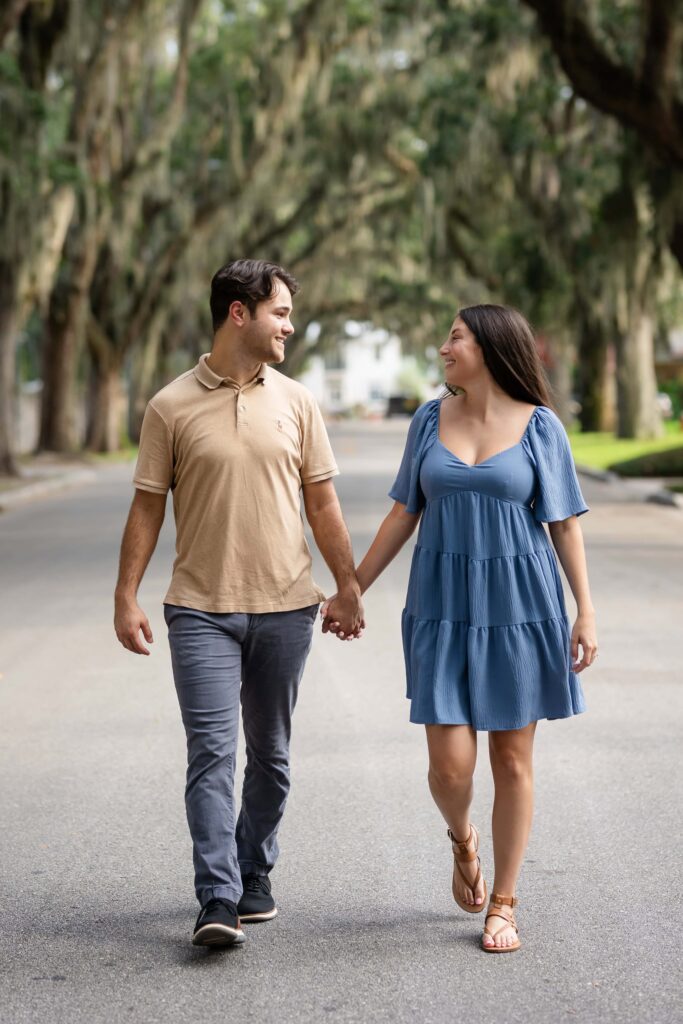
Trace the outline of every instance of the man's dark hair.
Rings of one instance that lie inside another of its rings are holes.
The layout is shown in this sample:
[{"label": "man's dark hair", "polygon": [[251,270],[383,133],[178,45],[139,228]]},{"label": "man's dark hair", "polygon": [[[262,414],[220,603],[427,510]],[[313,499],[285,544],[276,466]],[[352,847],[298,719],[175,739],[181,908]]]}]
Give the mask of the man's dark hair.
[{"label": "man's dark hair", "polygon": [[279,265],[261,260],[242,259],[233,261],[220,268],[215,274],[211,282],[210,304],[214,333],[220,328],[227,318],[230,306],[233,302],[238,301],[244,304],[254,317],[259,303],[271,298],[276,289],[276,279],[282,281],[293,296],[299,289],[299,285],[295,278]]}]

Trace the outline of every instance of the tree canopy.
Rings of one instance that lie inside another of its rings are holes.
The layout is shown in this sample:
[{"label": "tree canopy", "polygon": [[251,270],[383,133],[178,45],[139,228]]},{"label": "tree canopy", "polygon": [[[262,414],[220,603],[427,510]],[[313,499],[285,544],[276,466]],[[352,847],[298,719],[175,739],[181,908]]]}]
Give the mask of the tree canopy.
[{"label": "tree canopy", "polygon": [[[561,410],[578,393],[585,427],[608,424],[616,401],[620,433],[647,435],[658,431],[653,360],[655,338],[680,311],[681,191],[680,4],[630,0],[546,4],[536,0],[263,0],[249,4],[228,0],[39,0],[14,0],[0,15],[0,381],[0,464],[12,471],[17,346],[33,346],[43,379],[41,446],[59,451],[116,448],[128,428],[135,435],[146,400],[178,363],[207,348],[210,331],[206,294],[211,273],[229,259],[246,254],[285,263],[304,284],[297,303],[298,330],[286,366],[294,374],[314,351],[324,349],[348,317],[376,322],[400,333],[405,346],[418,353],[438,341],[457,307],[480,300],[517,304],[537,325]],[[76,415],[79,395],[87,397],[85,423]]]}]

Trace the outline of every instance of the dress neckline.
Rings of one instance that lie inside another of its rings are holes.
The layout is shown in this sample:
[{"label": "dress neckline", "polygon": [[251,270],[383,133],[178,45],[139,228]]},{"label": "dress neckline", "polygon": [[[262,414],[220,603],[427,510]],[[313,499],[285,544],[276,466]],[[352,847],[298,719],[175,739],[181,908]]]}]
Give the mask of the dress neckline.
[{"label": "dress neckline", "polygon": [[536,406],[530,415],[523,433],[518,442],[499,451],[479,462],[473,463],[467,463],[440,440],[440,422],[441,400],[439,400],[436,412],[436,439],[439,445],[454,458],[465,467],[472,469],[485,465],[501,456],[514,450],[522,445],[525,440],[534,418],[538,410],[542,406]]}]

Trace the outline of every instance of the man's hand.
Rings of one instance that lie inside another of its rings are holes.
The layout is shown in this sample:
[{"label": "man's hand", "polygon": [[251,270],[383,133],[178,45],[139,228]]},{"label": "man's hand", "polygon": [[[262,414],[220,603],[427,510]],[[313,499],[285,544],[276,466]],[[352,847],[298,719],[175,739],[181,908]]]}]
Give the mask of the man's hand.
[{"label": "man's hand", "polygon": [[118,580],[115,591],[115,611],[114,624],[117,638],[126,649],[136,654],[149,655],[150,651],[140,639],[140,631],[148,643],[153,643],[152,632],[146,615],[138,605],[136,596],[140,582],[156,544],[164,517],[167,494],[159,494],[145,491],[137,488],[132,502],[122,542]]},{"label": "man's hand", "polygon": [[324,603],[321,609],[322,625],[322,633],[333,632],[340,640],[350,640],[361,637],[365,627],[364,612],[360,591],[357,585],[349,585]]},{"label": "man's hand", "polygon": [[117,598],[115,604],[115,613],[114,624],[117,637],[120,642],[125,648],[133,653],[149,656],[150,652],[140,638],[140,630],[148,643],[153,643],[153,636],[149,622],[144,612],[139,606],[135,599],[121,599]]}]

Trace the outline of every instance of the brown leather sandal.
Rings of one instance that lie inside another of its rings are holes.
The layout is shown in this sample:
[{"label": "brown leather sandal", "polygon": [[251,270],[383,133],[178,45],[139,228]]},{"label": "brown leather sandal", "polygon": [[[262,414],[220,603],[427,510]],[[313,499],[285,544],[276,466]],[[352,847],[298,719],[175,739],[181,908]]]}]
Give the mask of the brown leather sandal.
[{"label": "brown leather sandal", "polygon": [[[473,901],[476,895],[475,890],[482,877],[480,860],[478,856],[479,840],[479,835],[475,826],[470,823],[470,832],[466,841],[462,842],[457,840],[449,827],[447,833],[451,840],[454,859],[454,867],[452,889],[454,899],[460,908],[469,913],[479,914],[483,911],[486,903],[487,895],[487,889],[485,880],[483,884],[484,891],[481,905],[470,905],[461,900],[456,890],[457,873],[471,891]],[[473,882],[468,880],[460,867],[460,863],[467,863],[476,860],[478,869],[477,874]],[[474,832],[475,847],[473,851],[468,850],[468,845]]]},{"label": "brown leather sandal", "polygon": [[[518,936],[519,933],[514,916],[513,909],[519,902],[516,898],[493,893],[490,902],[485,921],[484,934],[495,940],[495,936],[506,928],[511,926]],[[518,938],[513,944],[504,946],[485,945],[482,937],[482,950],[491,953],[506,953],[516,951],[522,946]],[[497,917],[506,922],[503,926],[492,932],[486,925],[491,917]],[[497,909],[491,910],[492,905]]]}]

